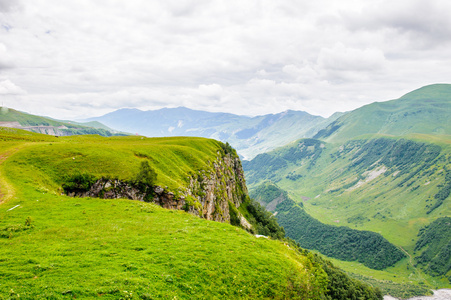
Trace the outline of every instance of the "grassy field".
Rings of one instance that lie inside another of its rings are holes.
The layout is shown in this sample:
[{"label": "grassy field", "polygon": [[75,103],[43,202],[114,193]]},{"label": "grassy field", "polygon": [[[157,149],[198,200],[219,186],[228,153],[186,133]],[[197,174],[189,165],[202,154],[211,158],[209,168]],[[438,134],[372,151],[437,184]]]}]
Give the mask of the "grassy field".
[{"label": "grassy field", "polygon": [[0,299],[94,299],[165,299],[284,298],[315,299],[325,291],[324,272],[308,258],[279,241],[257,238],[239,228],[227,224],[203,220],[181,211],[169,211],[149,203],[127,200],[106,200],[90,198],[71,198],[60,194],[64,175],[75,171],[128,179],[137,172],[141,160],[146,159],[158,173],[157,183],[171,190],[184,189],[189,174],[208,169],[220,150],[219,143],[213,140],[190,138],[150,139],[140,137],[104,138],[96,136],[84,136],[57,138],[3,128],[0,132],[0,189],[2,193],[0,211]]}]

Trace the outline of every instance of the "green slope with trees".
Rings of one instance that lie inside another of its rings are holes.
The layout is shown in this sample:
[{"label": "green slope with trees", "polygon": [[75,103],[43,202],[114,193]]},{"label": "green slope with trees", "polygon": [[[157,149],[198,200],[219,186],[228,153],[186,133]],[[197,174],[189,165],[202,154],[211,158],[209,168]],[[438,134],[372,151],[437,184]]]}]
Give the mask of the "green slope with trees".
[{"label": "green slope with trees", "polygon": [[416,258],[416,263],[427,273],[434,276],[448,276],[448,279],[451,283],[451,275],[449,274],[451,269],[451,217],[443,217],[436,220],[424,228],[420,229],[419,238],[416,243],[414,250],[420,253]]},{"label": "green slope with trees", "polygon": [[281,196],[284,198],[274,209],[279,224],[283,226],[288,236],[296,241],[304,248],[317,250],[327,256],[347,261],[358,261],[371,268],[381,270],[393,265],[405,257],[405,254],[386,240],[380,234],[368,231],[361,231],[345,227],[340,227],[324,224],[308,215],[302,207],[294,202],[286,193],[272,184],[265,183],[260,186],[256,187],[251,195],[257,199],[266,199],[266,203],[271,200]]},{"label": "green slope with trees", "polygon": [[[438,220],[451,215],[451,177],[449,168],[451,161],[451,84],[434,84],[411,92],[396,100],[370,104],[342,115],[315,135],[313,139],[303,139],[270,152],[262,154],[243,164],[251,191],[266,181],[272,182],[285,191],[297,204],[290,207],[296,211],[286,221],[305,220],[305,213],[322,223],[338,228],[345,227],[378,233],[409,256],[381,272],[379,277],[402,276],[404,280],[436,287],[450,287],[450,272],[447,266],[449,237],[445,234],[444,241],[419,248],[418,241],[427,240],[431,233],[418,234],[421,229]],[[285,229],[288,236],[300,238],[301,233],[289,231],[285,224]],[[369,273],[364,267],[358,265],[358,272]],[[275,201],[266,205],[275,210]],[[312,240],[322,235],[311,235]],[[352,266],[346,262],[341,266]],[[346,238],[348,244],[353,241]]]},{"label": "green slope with trees", "polygon": [[[451,215],[451,201],[449,185],[449,166],[451,162],[451,139],[445,135],[425,135],[417,134],[402,137],[380,136],[363,137],[342,142],[333,143],[312,139],[303,139],[274,151],[259,155],[251,161],[245,161],[243,164],[252,195],[260,202],[278,213],[277,218],[288,236],[298,241],[311,239],[308,247],[304,241],[303,246],[326,253],[325,244],[327,235],[323,235],[323,225],[327,224],[343,234],[342,244],[354,244],[353,235],[346,234],[345,227],[362,231],[379,233],[392,244],[406,252],[413,259],[401,259],[393,267],[384,266],[380,278],[385,280],[391,274],[397,274],[395,280],[412,281],[417,284],[423,283],[433,287],[449,287],[449,270],[443,274],[428,271],[433,264],[430,258],[433,252],[422,256],[427,259],[421,265],[417,259],[425,250],[415,250],[419,230],[437,219]],[[274,196],[278,192],[268,191],[269,199],[260,198],[255,194],[261,185],[268,181],[274,183],[297,203],[285,209]],[[342,246],[332,247],[333,251],[326,254],[333,257],[343,260],[353,256],[349,254],[341,257],[334,252],[344,252]],[[326,244],[336,245],[335,238],[340,235],[332,235]],[[290,231],[290,225],[298,224],[298,230]],[[316,229],[316,234],[311,234],[312,228]],[[288,211],[283,214],[279,210]],[[391,252],[386,256],[390,258]]]}]

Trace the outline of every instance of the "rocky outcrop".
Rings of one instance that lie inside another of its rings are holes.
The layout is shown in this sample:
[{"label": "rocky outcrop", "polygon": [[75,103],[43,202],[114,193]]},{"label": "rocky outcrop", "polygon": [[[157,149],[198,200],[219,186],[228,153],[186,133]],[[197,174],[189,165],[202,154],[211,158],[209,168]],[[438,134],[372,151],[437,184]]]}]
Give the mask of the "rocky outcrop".
[{"label": "rocky outcrop", "polygon": [[237,209],[248,195],[244,177],[244,173],[239,158],[231,154],[226,155],[221,157],[219,152],[218,157],[214,163],[212,169],[208,171],[199,171],[199,173],[191,177],[187,193],[187,195],[193,197],[202,207],[196,212],[202,217],[206,219],[222,222],[230,222],[230,205],[234,205]]},{"label": "rocky outcrop", "polygon": [[[0,122],[0,126],[4,127],[15,128],[29,131],[44,134],[58,136],[69,136],[74,134],[70,132],[69,130],[68,132],[68,127],[64,126],[65,125],[57,126],[44,125],[28,126],[24,126],[19,123],[20,122],[15,121],[13,122]],[[77,131],[80,128],[76,128]]]},{"label": "rocky outcrop", "polygon": [[101,178],[91,185],[89,191],[79,191],[68,193],[69,196],[76,197],[95,197],[107,199],[116,199],[123,198],[142,201],[153,202],[165,208],[169,209],[184,210],[205,219],[230,223],[231,219],[230,209],[234,209],[237,213],[238,222],[246,229],[250,229],[251,225],[237,209],[248,196],[244,175],[240,160],[235,154],[224,154],[220,151],[218,151],[217,159],[213,162],[208,170],[199,170],[197,174],[192,174],[187,178],[188,184],[185,190],[174,192],[160,186],[146,187],[139,187],[127,182],[116,179]]},{"label": "rocky outcrop", "polygon": [[47,126],[42,125],[38,126],[24,126],[20,129],[22,129],[34,132],[48,135],[61,136],[67,136],[74,135],[69,131],[66,130],[69,129],[65,126]]},{"label": "rocky outcrop", "polygon": [[68,196],[77,197],[88,197],[108,199],[117,199],[122,198],[143,201],[146,197],[147,193],[143,191],[138,188],[133,186],[129,183],[116,179],[101,178],[92,185],[88,191],[76,191],[68,193]]}]

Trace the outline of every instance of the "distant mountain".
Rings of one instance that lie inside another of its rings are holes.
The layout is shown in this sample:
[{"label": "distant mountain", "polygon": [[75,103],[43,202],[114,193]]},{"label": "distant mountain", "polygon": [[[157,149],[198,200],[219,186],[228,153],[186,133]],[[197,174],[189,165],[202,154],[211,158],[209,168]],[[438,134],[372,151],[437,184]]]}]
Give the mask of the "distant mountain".
[{"label": "distant mountain", "polygon": [[0,127],[5,127],[16,128],[39,133],[57,136],[64,136],[88,134],[97,134],[102,136],[123,135],[125,134],[117,131],[116,131],[98,122],[80,123],[69,121],[61,121],[50,118],[39,116],[29,114],[5,107],[0,107]]},{"label": "distant mountain", "polygon": [[342,114],[336,115],[328,119],[318,116],[314,116],[305,112],[289,110],[281,113],[253,117],[243,116],[226,113],[214,113],[189,109],[184,107],[166,108],[150,111],[143,111],[136,109],[121,109],[103,116],[89,119],[87,121],[98,121],[110,127],[151,137],[176,136],[195,136],[211,138],[230,143],[239,153],[243,158],[250,159],[256,155],[277,148],[302,137],[311,137]]},{"label": "distant mountain", "polygon": [[411,92],[396,100],[384,102],[377,102],[364,106],[344,115],[332,122],[325,128],[317,133],[314,138],[322,139],[328,141],[342,141],[363,135],[374,134],[384,134],[398,136],[414,133],[435,134],[451,134],[451,84],[435,84],[426,86]]}]

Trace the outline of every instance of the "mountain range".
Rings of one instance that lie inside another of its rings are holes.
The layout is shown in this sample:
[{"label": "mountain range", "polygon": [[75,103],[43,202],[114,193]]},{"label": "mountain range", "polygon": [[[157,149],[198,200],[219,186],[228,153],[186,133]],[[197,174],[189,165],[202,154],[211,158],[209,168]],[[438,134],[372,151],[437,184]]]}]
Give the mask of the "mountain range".
[{"label": "mountain range", "polygon": [[342,114],[338,113],[327,119],[319,116],[314,116],[305,112],[289,110],[281,113],[252,117],[223,113],[216,113],[194,110],[183,107],[176,108],[165,108],[157,110],[143,111],[136,109],[121,109],[100,117],[92,118],[85,121],[98,121],[110,127],[150,137],[175,136],[196,136],[216,139],[225,142],[229,142],[244,159],[251,159],[256,155],[277,148],[301,137],[311,137]]},{"label": "mountain range", "polygon": [[301,138],[317,138],[329,141],[345,140],[362,135],[374,134],[403,135],[412,133],[451,134],[451,121],[447,114],[450,104],[447,96],[449,85],[445,84],[437,84],[424,87],[407,94],[396,100],[372,103],[350,112],[334,114],[328,118],[310,115],[306,112],[289,110],[281,113],[252,117],[223,113],[215,113],[190,109],[183,107],[144,111],[136,109],[121,109],[99,117],[91,118],[84,121],[98,121],[112,128],[127,132],[135,133],[151,137],[174,136],[196,136],[216,139],[225,142],[229,142],[238,152],[242,158],[248,160],[253,158],[257,155],[280,147]]},{"label": "mountain range", "polygon": [[[380,288],[384,293],[403,298],[427,293],[429,288],[451,288],[451,233],[450,227],[451,205],[451,84],[434,84],[411,92],[395,100],[373,103],[349,112],[336,114],[327,119],[295,111],[255,117],[197,111],[181,107],[149,111],[122,109],[81,124],[34,116],[2,108],[0,121],[4,125],[55,135],[68,135],[92,133],[106,136],[116,134],[111,128],[151,136],[203,136],[230,143],[212,145],[211,139],[201,142],[196,138],[150,139],[140,136],[116,137],[109,139],[98,137],[45,137],[10,129],[2,129],[2,159],[7,161],[0,167],[0,186],[7,190],[6,196],[19,206],[28,204],[28,198],[53,199],[50,209],[58,210],[66,198],[58,196],[70,170],[87,170],[91,174],[72,174],[76,180],[103,176],[130,181],[138,161],[148,161],[158,172],[164,194],[177,198],[184,194],[185,210],[200,213],[206,204],[206,216],[215,211],[214,219],[225,220],[235,225],[246,224],[245,219],[251,220],[258,232],[276,238],[284,235],[269,214],[252,202],[244,202],[239,206],[223,203],[198,202],[195,198],[212,195],[218,199],[231,193],[230,188],[220,187],[215,193],[206,189],[211,167],[205,168],[206,161],[214,161],[209,155],[235,153],[231,145],[237,149],[243,161],[243,168],[250,194],[272,213],[283,227],[288,238],[309,251],[325,255],[355,278]],[[19,218],[0,219],[4,237],[17,237],[25,243],[25,232],[33,232],[28,217],[23,225],[4,223],[33,214],[34,210],[29,207],[20,211]],[[59,229],[65,223],[46,223],[51,217],[37,211],[39,224],[36,238],[48,226]],[[312,255],[305,253],[313,266],[321,265],[330,278],[343,278],[327,263],[315,261]],[[80,210],[69,205],[91,207],[70,201],[61,207],[75,221]],[[328,292],[352,290],[360,284],[346,280],[346,288],[331,285]],[[107,217],[98,217],[104,225],[116,218],[128,222],[118,211]],[[227,166],[230,177],[242,178],[242,170]],[[8,275],[13,283],[27,267],[25,262],[21,269]],[[138,271],[133,260],[122,264],[126,270]],[[53,268],[49,261],[42,271],[36,262],[32,267],[42,273]],[[108,242],[113,242],[112,237],[117,227],[110,224]],[[189,295],[185,280],[179,293]],[[112,192],[109,187],[99,190],[99,196]],[[235,191],[237,195],[247,195],[243,186]],[[71,232],[80,225],[73,220]],[[93,205],[103,205],[102,201],[92,200]],[[231,162],[217,162],[214,168]],[[196,243],[196,238],[190,234],[186,237]],[[88,217],[85,224],[95,224]],[[150,253],[155,253],[156,248],[147,248]],[[261,292],[255,288],[249,295]],[[218,183],[224,175],[218,174]],[[171,206],[179,207],[177,200]],[[97,235],[91,227],[88,232]],[[16,188],[7,183],[13,181]]]}]

